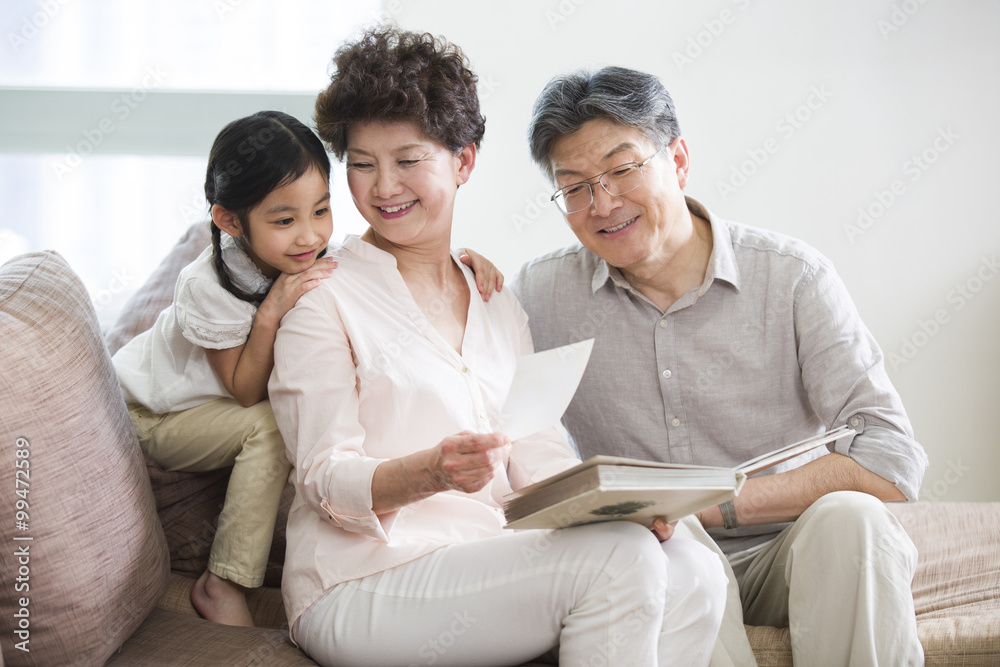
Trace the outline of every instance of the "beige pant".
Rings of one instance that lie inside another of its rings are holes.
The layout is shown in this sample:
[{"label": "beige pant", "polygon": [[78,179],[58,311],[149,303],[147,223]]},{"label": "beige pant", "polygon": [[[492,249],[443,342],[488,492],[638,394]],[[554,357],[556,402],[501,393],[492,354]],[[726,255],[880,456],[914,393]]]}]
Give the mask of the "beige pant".
[{"label": "beige pant", "polygon": [[290,470],[283,443],[268,400],[245,409],[232,399],[218,399],[183,411],[161,414],[152,413],[137,404],[128,406],[141,448],[165,470],[200,472],[233,467],[210,555],[208,569],[218,576],[246,587],[259,587],[263,583],[279,502]]},{"label": "beige pant", "polygon": [[[796,522],[763,547],[731,556],[730,595],[712,665],[755,665],[742,624],[790,627],[793,661],[796,666],[923,666],[923,651],[918,638],[911,586],[917,559],[916,548],[892,513],[877,499],[867,494],[843,491],[821,497]],[[740,615],[734,595],[737,585],[742,604]]]}]

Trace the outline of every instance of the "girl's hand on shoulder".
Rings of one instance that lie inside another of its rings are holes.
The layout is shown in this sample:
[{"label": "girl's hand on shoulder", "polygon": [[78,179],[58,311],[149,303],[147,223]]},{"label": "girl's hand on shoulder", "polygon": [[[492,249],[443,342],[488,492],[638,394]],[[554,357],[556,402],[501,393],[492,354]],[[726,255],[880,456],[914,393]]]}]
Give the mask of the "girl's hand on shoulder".
[{"label": "girl's hand on shoulder", "polygon": [[330,257],[319,258],[309,269],[296,274],[282,273],[275,281],[258,310],[258,316],[264,313],[265,317],[273,318],[275,326],[292,307],[302,295],[320,285],[322,280],[331,276],[338,263]]},{"label": "girl's hand on shoulder", "polygon": [[504,277],[494,264],[481,255],[465,247],[460,253],[460,261],[471,267],[475,275],[477,286],[483,300],[488,302],[494,291],[501,292],[504,281]]}]

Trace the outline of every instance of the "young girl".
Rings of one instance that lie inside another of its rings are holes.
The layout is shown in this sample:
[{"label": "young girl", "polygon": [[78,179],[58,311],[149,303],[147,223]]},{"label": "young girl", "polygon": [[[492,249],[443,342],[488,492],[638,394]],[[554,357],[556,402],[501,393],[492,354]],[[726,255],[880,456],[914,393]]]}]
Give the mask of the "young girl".
[{"label": "young girl", "polygon": [[[243,589],[262,585],[280,498],[289,470],[283,443],[267,400],[267,384],[273,365],[273,345],[280,320],[302,295],[331,275],[337,263],[324,256],[332,231],[329,183],[330,163],[323,145],[311,130],[287,113],[264,111],[232,122],[221,131],[211,149],[204,188],[212,216],[212,246],[181,271],[175,287],[173,303],[161,313],[152,327],[120,349],[112,358],[142,450],[166,470],[205,471],[233,467],[206,570],[194,585],[190,598],[196,610],[207,619],[226,624],[253,626]],[[484,298],[503,282],[491,264],[471,252],[467,262],[478,267]]]}]

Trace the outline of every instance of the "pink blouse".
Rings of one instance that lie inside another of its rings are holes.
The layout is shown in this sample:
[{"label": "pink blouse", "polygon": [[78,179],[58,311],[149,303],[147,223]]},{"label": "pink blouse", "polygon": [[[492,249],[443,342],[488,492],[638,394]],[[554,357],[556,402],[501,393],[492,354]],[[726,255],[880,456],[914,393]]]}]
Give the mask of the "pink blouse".
[{"label": "pink blouse", "polygon": [[[452,348],[422,314],[396,267],[395,257],[351,235],[340,248],[331,248],[340,266],[322,285],[305,294],[282,320],[275,343],[275,363],[269,386],[270,400],[291,461],[296,494],[289,514],[282,590],[293,634],[297,617],[334,585],[395,567],[449,544],[503,534],[502,497],[511,491],[559,472],[579,462],[571,447],[553,428],[514,442],[509,456],[490,484],[476,493],[443,492],[381,516],[372,511],[371,480],[380,462],[436,446],[444,437],[463,431],[493,433],[519,356],[533,352],[526,315],[509,289],[494,295],[487,304],[479,298],[473,274],[452,255],[465,274],[471,296],[461,355]],[[449,307],[445,295],[440,308]]]}]

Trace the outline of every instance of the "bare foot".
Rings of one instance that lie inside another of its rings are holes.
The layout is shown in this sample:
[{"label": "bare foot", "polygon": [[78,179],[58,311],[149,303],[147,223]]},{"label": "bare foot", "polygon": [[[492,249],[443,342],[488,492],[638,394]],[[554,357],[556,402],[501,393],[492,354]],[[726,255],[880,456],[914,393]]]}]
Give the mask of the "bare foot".
[{"label": "bare foot", "polygon": [[254,627],[254,623],[247,604],[244,590],[242,586],[218,576],[206,570],[196,582],[191,593],[191,602],[200,615],[208,620],[222,624],[235,626]]}]

